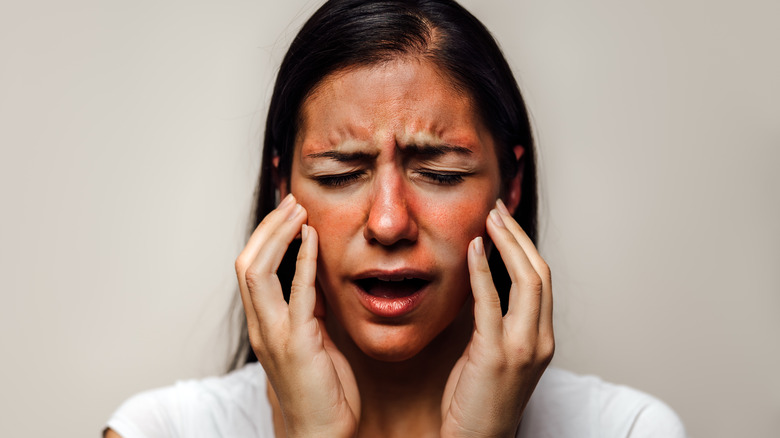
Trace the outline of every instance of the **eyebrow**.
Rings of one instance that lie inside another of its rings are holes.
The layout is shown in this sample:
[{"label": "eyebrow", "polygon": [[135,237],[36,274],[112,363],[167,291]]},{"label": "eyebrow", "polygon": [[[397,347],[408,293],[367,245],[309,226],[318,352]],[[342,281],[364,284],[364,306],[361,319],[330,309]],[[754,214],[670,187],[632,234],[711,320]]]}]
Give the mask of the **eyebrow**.
[{"label": "eyebrow", "polygon": [[461,155],[470,155],[474,152],[467,148],[459,146],[447,144],[435,145],[423,145],[411,144],[401,148],[404,155],[417,155],[429,157],[433,157],[445,155],[449,153],[455,153]]},{"label": "eyebrow", "polygon": [[[403,155],[414,155],[428,157],[435,157],[453,153],[461,155],[471,155],[474,151],[464,147],[446,144],[438,145],[423,145],[411,144],[402,148]],[[314,153],[306,155],[307,158],[328,158],[340,162],[368,161],[376,158],[379,152],[368,152],[360,151],[352,152],[330,151],[323,151],[325,152]]]},{"label": "eyebrow", "polygon": [[330,151],[319,152],[306,155],[307,158],[329,158],[339,162],[344,162],[367,161],[375,158],[379,154],[360,151],[352,152]]}]

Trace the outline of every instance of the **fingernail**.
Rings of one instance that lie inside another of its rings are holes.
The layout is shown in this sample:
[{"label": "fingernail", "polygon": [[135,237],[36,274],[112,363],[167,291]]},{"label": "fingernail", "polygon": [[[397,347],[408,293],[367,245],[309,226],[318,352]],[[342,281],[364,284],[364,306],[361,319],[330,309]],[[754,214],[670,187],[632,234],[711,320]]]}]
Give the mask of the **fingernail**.
[{"label": "fingernail", "polygon": [[494,209],[490,211],[490,216],[493,222],[498,226],[502,228],[506,228],[506,227],[499,213],[496,209]]},{"label": "fingernail", "polygon": [[474,247],[477,255],[484,255],[484,246],[482,237],[481,236],[474,239]]},{"label": "fingernail", "polygon": [[294,201],[294,196],[290,193],[282,200],[283,201],[279,204],[278,209],[282,209],[288,206]]},{"label": "fingernail", "polygon": [[308,228],[307,224],[304,224],[303,223],[301,233],[303,242],[304,241],[306,241],[308,234]]},{"label": "fingernail", "polygon": [[296,204],[296,205],[293,209],[289,214],[287,218],[287,220],[290,220],[296,217],[300,212],[303,208],[300,204]]},{"label": "fingernail", "polygon": [[511,216],[511,214],[506,207],[502,200],[500,198],[496,200],[496,205],[498,209],[498,210],[507,215]]}]

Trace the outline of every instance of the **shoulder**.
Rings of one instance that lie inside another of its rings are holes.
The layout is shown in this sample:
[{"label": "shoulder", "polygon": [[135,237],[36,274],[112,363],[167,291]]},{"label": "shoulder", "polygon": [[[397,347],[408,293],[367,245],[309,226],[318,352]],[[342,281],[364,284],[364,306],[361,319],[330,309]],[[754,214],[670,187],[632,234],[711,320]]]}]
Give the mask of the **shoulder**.
[{"label": "shoulder", "polygon": [[238,436],[257,437],[272,436],[271,409],[267,401],[265,375],[260,365],[254,362],[226,375],[202,379],[181,381],[171,386],[139,393],[123,403],[108,421],[107,426],[125,438],[141,437],[148,438],[162,437],[219,436]]},{"label": "shoulder", "polygon": [[683,425],[674,411],[661,401],[650,395],[629,387],[606,382],[595,376],[583,376],[555,368],[549,368],[540,380],[524,414],[519,436],[524,437],[572,437],[647,438],[659,437],[670,438],[682,438],[686,437]]}]

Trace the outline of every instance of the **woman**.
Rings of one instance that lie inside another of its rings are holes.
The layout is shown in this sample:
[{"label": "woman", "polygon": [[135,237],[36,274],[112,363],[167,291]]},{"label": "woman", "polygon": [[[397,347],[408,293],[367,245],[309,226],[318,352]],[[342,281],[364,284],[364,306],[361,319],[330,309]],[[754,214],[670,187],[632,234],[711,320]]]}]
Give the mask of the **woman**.
[{"label": "woman", "polygon": [[226,376],[143,394],[125,403],[110,421],[107,436],[527,436],[684,436],[680,423],[665,405],[639,392],[547,368],[554,349],[550,271],[534,247],[536,216],[534,149],[527,114],[514,78],[497,45],[483,25],[453,1],[376,1],[337,0],[327,2],[308,20],[292,44],[280,68],[268,115],[255,230],[235,263],[251,346],[246,351],[250,364]]}]

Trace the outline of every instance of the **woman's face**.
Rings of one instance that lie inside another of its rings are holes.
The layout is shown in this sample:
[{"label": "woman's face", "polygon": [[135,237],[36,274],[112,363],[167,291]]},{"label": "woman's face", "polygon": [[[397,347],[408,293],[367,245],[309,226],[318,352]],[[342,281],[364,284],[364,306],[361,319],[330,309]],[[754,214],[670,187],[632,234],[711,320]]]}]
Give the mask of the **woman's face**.
[{"label": "woman's face", "polygon": [[485,233],[485,218],[499,195],[501,181],[493,138],[478,118],[470,98],[455,89],[433,63],[414,59],[399,59],[389,63],[343,70],[325,78],[302,106],[302,122],[295,148],[290,177],[291,190],[308,212],[308,223],[320,233],[317,280],[328,306],[347,333],[364,353],[379,360],[398,361],[413,357],[454,320],[470,293],[466,253],[470,240]]}]

